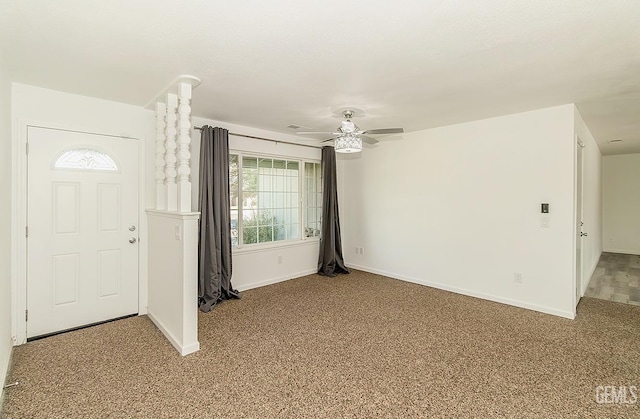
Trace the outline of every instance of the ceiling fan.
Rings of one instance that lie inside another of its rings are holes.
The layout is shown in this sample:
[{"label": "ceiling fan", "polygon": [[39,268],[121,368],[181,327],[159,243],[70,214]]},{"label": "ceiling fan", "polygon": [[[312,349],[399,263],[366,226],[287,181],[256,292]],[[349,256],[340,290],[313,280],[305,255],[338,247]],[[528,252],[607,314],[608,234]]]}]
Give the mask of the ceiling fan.
[{"label": "ceiling fan", "polygon": [[348,109],[341,112],[344,120],[335,132],[309,131],[299,132],[296,133],[301,135],[320,134],[326,134],[335,136],[322,142],[334,141],[334,145],[336,152],[343,153],[347,153],[358,152],[362,150],[362,142],[370,144],[375,144],[380,141],[367,135],[374,135],[404,133],[403,128],[391,128],[368,130],[362,130],[351,121],[354,114],[353,110]]}]

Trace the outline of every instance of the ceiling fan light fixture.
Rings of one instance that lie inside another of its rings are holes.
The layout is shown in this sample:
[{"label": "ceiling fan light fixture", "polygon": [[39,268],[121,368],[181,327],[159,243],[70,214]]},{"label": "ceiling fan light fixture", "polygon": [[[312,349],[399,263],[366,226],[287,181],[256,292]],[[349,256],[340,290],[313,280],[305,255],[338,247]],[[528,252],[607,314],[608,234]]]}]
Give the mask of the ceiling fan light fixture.
[{"label": "ceiling fan light fixture", "polygon": [[339,137],[335,139],[334,146],[336,153],[354,153],[362,151],[362,140],[359,136],[347,134]]},{"label": "ceiling fan light fixture", "polygon": [[348,120],[346,120],[341,122],[341,132],[346,133],[352,133],[356,130],[356,126],[355,125],[352,121]]}]

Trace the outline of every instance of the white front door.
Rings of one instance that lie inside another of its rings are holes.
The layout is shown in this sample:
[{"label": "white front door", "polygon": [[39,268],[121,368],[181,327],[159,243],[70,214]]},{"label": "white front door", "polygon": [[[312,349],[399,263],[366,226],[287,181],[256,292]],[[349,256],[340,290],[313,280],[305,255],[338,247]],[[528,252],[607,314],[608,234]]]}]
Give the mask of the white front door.
[{"label": "white front door", "polygon": [[27,287],[27,337],[34,337],[137,313],[138,305],[138,141],[133,139],[35,127],[28,127],[28,192]]}]

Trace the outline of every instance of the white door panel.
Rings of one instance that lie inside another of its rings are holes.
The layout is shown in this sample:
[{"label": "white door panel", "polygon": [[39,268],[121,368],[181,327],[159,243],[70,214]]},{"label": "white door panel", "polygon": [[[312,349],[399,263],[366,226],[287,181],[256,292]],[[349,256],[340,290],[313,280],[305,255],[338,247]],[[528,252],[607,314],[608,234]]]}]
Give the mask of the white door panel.
[{"label": "white door panel", "polygon": [[138,309],[138,170],[138,145],[137,140],[50,129],[29,127],[28,183],[27,300],[28,316],[27,337],[37,336],[136,313]]}]

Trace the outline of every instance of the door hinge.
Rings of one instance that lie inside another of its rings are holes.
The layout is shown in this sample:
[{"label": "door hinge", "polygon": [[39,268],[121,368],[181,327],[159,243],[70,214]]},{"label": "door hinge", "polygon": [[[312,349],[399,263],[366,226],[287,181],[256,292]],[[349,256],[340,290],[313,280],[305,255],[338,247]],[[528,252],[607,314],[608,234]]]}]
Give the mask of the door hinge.
[{"label": "door hinge", "polygon": [[25,238],[28,238],[29,230],[28,231],[28,226],[25,226]]},{"label": "door hinge", "polygon": [[28,310],[25,310],[25,321],[28,321]]},{"label": "door hinge", "polygon": [[26,153],[28,156],[29,152],[29,144],[27,141],[26,146]]}]

